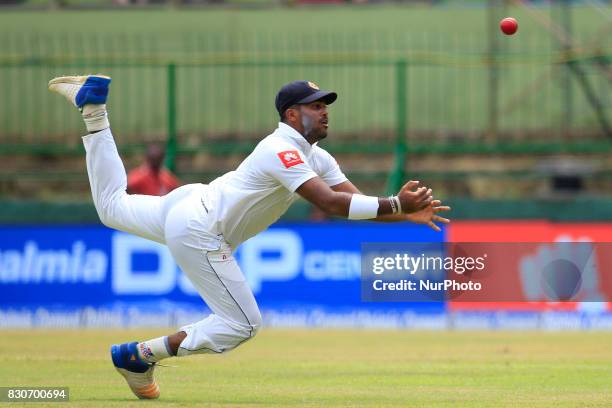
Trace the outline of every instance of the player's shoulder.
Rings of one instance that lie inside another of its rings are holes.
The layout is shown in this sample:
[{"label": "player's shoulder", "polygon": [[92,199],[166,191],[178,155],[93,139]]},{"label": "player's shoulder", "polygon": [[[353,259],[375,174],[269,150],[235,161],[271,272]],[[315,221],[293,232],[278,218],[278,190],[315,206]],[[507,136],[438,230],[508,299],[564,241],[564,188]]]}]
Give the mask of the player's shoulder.
[{"label": "player's shoulder", "polygon": [[255,150],[262,154],[268,155],[272,154],[275,155],[282,152],[289,151],[297,151],[301,154],[303,154],[302,150],[297,145],[292,143],[285,138],[277,134],[273,133],[260,141]]},{"label": "player's shoulder", "polygon": [[[306,156],[300,147],[282,137],[271,135],[260,142],[251,155],[249,165],[263,169],[267,169],[272,172],[283,171],[289,169],[294,170],[298,168],[302,168],[306,162]],[[301,164],[303,166],[294,167]]]},{"label": "player's shoulder", "polygon": [[286,141],[271,134],[260,141],[243,164],[249,168],[266,169],[272,169],[280,165],[279,156],[280,153],[285,151],[290,150],[290,145]]}]

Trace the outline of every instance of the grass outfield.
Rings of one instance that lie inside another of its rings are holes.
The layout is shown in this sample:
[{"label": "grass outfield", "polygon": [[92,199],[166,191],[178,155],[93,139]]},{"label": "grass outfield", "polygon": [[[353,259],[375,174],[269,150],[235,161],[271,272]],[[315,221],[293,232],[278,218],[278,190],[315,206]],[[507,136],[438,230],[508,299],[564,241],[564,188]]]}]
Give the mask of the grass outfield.
[{"label": "grass outfield", "polygon": [[[252,10],[228,9],[88,11],[8,11],[0,13],[0,81],[3,90],[0,100],[0,141],[8,143],[79,143],[73,136],[83,131],[80,118],[46,90],[46,82],[53,76],[78,72],[106,72],[114,77],[109,106],[114,129],[128,140],[141,141],[144,135],[155,138],[167,134],[166,61],[177,62],[177,126],[185,138],[181,144],[191,144],[195,132],[213,136],[232,134],[259,139],[276,123],[272,100],[279,85],[296,78],[309,78],[340,93],[339,103],[333,106],[331,121],[334,132],[351,133],[380,137],[392,135],[396,125],[396,75],[393,65],[371,65],[382,60],[408,59],[411,64],[407,72],[407,113],[409,129],[479,134],[488,127],[488,69],[484,60],[490,38],[485,7],[468,8],[384,6],[376,7],[279,8]],[[495,31],[503,52],[521,61],[500,67],[500,125],[501,130],[557,128],[564,117],[562,74],[548,63],[547,55],[558,47],[547,30],[524,10],[510,7],[506,13],[517,17],[521,24],[519,34],[509,38]],[[602,52],[612,52],[601,31],[607,20],[592,7],[574,7],[572,25],[581,45],[599,41]],[[576,127],[597,128],[593,112],[574,79],[573,84],[573,122]],[[588,70],[594,88],[605,101],[609,96],[609,84],[599,70]],[[200,63],[252,61],[290,61],[295,65],[274,64],[265,66],[199,65]],[[332,60],[353,61],[344,65],[302,65],[302,61]],[[551,13],[541,8],[540,17],[546,19]],[[38,64],[47,58],[59,65]],[[72,61],[81,61],[72,67],[60,64]],[[1,66],[11,62],[19,65]]]},{"label": "grass outfield", "polygon": [[[120,376],[113,371],[107,350],[111,343],[164,335],[164,330],[44,331],[0,330],[0,386],[69,386],[72,406],[107,407],[177,406],[264,407],[281,406],[304,407],[386,406],[395,407],[419,406],[474,407],[526,406],[533,407],[605,407],[612,401],[612,333],[429,332],[326,330],[286,330],[268,329],[240,349],[223,356],[204,355],[170,361],[179,368],[159,368],[157,372],[162,394],[160,402],[143,402],[135,400]],[[38,402],[37,407],[47,406]]]}]

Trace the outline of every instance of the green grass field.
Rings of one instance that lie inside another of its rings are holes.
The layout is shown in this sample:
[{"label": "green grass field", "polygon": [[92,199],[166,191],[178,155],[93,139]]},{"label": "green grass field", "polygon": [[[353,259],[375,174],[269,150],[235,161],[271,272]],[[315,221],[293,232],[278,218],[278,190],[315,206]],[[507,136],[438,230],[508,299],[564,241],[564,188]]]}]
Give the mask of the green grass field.
[{"label": "green grass field", "polygon": [[[488,128],[488,69],[485,61],[490,37],[486,8],[380,6],[374,7],[280,8],[252,10],[227,9],[96,11],[11,11],[0,13],[0,81],[3,91],[0,101],[0,142],[24,144],[53,143],[79,144],[73,136],[83,130],[78,116],[46,91],[46,81],[56,75],[84,72],[108,72],[114,79],[109,105],[114,128],[129,141],[163,137],[167,130],[167,63],[176,62],[178,128],[183,146],[199,144],[196,136],[260,139],[277,120],[272,101],[279,86],[294,78],[308,78],[339,92],[340,98],[331,113],[332,131],[343,134],[348,143],[356,133],[381,141],[393,137],[397,115],[397,84],[394,60],[407,59],[406,114],[409,129],[415,131],[480,135]],[[549,54],[559,49],[549,32],[526,11],[511,7],[506,12],[517,17],[521,24],[519,34],[508,38],[495,31],[502,53],[515,61],[500,67],[499,128],[512,131],[558,128],[564,116],[562,81],[565,74],[550,63]],[[582,52],[591,52],[595,43],[599,52],[612,52],[601,31],[608,21],[592,7],[574,7],[571,23]],[[574,79],[572,126],[598,130],[592,109]],[[591,67],[586,69],[595,91],[609,103],[610,85],[601,72]],[[543,19],[552,16],[545,8],[538,11]],[[337,61],[331,66],[322,62]]]},{"label": "green grass field", "polygon": [[612,333],[574,333],[361,331],[349,330],[288,330],[266,329],[256,338],[239,349],[224,356],[201,355],[167,361],[178,368],[159,367],[157,371],[162,394],[158,402],[137,401],[111,365],[107,350],[111,343],[163,335],[165,330],[130,331],[126,330],[82,331],[0,330],[0,386],[70,386],[71,406],[100,407],[183,406],[226,407],[437,407],[609,407],[612,400]]}]

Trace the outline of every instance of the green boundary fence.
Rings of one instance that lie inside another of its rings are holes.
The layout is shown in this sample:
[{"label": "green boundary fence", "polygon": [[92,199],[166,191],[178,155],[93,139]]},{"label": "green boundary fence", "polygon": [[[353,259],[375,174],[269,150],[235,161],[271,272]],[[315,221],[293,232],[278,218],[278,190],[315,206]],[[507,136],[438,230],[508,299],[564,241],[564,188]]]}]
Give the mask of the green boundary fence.
[{"label": "green boundary fence", "polygon": [[[302,77],[339,92],[339,101],[331,107],[331,133],[324,147],[335,153],[393,154],[395,158],[387,188],[395,190],[409,162],[407,156],[418,154],[603,153],[612,151],[612,139],[601,122],[602,115],[612,122],[612,86],[609,76],[612,49],[604,37],[608,31],[591,9],[575,8],[574,47],[560,46],[539,24],[523,24],[517,37],[509,38],[482,30],[486,10],[396,9],[374,9],[366,15],[334,10],[343,25],[331,27],[317,18],[307,24],[311,29],[285,35],[290,29],[305,24],[300,18],[312,12],[271,11],[264,13],[160,13],[55,13],[51,15],[21,14],[0,17],[4,24],[0,29],[0,155],[45,155],[80,154],[82,148],[78,136],[84,131],[80,118],[67,104],[45,90],[47,80],[55,76],[86,72],[103,72],[113,77],[108,111],[122,151],[140,151],[149,140],[168,142],[168,165],[172,168],[178,156],[207,152],[220,155],[245,154],[274,127],[278,117],[273,107],[274,92],[285,82]],[[248,19],[249,25],[228,29],[226,23],[238,18]],[[95,16],[105,22],[87,31],[88,19]],[[463,18],[467,25],[457,34],[456,18]],[[385,18],[386,24],[370,21],[372,13]],[[37,22],[33,30],[19,29],[27,22]],[[206,27],[193,26],[202,20]],[[157,31],[147,25],[161,26]]]},{"label": "green boundary fence", "polygon": [[[341,108],[332,107],[332,136],[326,146],[331,152],[378,153],[394,153],[395,161],[388,180],[387,191],[397,191],[403,178],[408,154],[525,153],[599,153],[612,151],[612,139],[607,138],[596,122],[586,123],[572,133],[557,131],[559,124],[554,121],[533,127],[527,122],[503,124],[503,120],[495,117],[496,131],[491,133],[486,111],[487,95],[485,86],[480,88],[482,100],[467,110],[478,110],[478,124],[466,123],[453,129],[421,125],[423,113],[434,109],[446,110],[446,105],[426,106],[429,98],[444,102],[444,98],[422,92],[423,81],[412,71],[426,69],[448,69],[449,63],[416,59],[412,61],[407,59],[270,61],[164,61],[143,63],[125,62],[100,63],[82,62],[61,63],[51,60],[5,62],[0,69],[23,73],[29,71],[30,91],[20,98],[4,102],[5,126],[17,118],[25,132],[14,134],[5,130],[0,149],[0,154],[28,153],[33,154],[69,154],[83,151],[77,136],[82,126],[77,115],[65,104],[47,92],[43,82],[35,79],[52,77],[51,73],[71,70],[82,71],[93,65],[105,66],[115,80],[111,95],[119,93],[119,97],[111,98],[111,121],[122,140],[120,144],[123,150],[141,149],[144,142],[152,138],[165,140],[168,146],[167,166],[173,169],[177,155],[207,151],[218,154],[248,153],[262,136],[268,134],[276,119],[270,105],[278,84],[313,70],[331,77],[328,83],[339,83]],[[466,113],[457,103],[458,95],[450,96],[446,102],[458,109],[453,115]],[[591,57],[572,56],[572,63],[586,63]],[[492,63],[513,65],[517,62],[504,58]],[[201,94],[189,88],[214,88],[215,94],[203,89]],[[285,78],[280,81],[272,74],[282,70]],[[198,121],[197,116],[207,115],[207,121]],[[609,98],[603,87],[600,91],[603,98]],[[215,74],[223,77],[219,84],[215,79]],[[42,122],[34,123],[46,112]],[[361,106],[365,100],[373,105]],[[453,125],[451,117],[445,125]],[[38,95],[30,101],[27,96]],[[535,113],[543,115],[543,108]],[[138,72],[150,73],[143,77]]]},{"label": "green boundary fence", "polygon": [[[460,198],[448,200],[447,204],[452,206],[452,220],[520,219],[546,219],[554,221],[575,221],[585,222],[612,221],[612,199],[595,199],[583,198],[567,200],[477,200]],[[100,221],[92,202],[77,202],[63,203],[17,200],[0,200],[0,224],[21,224],[44,223],[52,224],[63,223],[85,223],[98,224]],[[309,204],[301,200],[292,206],[288,213],[283,216],[283,220],[301,220],[308,219],[311,209]]]},{"label": "green boundary fence", "polygon": [[[4,32],[0,28],[0,80],[3,92],[0,96],[0,154],[31,149],[35,152],[75,148],[74,137],[83,130],[79,119],[44,89],[49,77],[82,72],[104,72],[114,77],[110,106],[114,128],[124,136],[125,145],[141,144],[149,138],[165,138],[169,128],[176,127],[181,139],[176,147],[188,150],[199,147],[191,135],[198,135],[206,142],[236,145],[261,138],[277,120],[272,103],[276,90],[285,82],[297,78],[307,78],[339,92],[340,98],[332,111],[334,140],[338,145],[365,146],[373,140],[387,150],[397,139],[397,93],[405,92],[406,132],[411,149],[431,148],[436,151],[505,150],[517,145],[535,145],[537,149],[552,149],[558,141],[570,146],[600,138],[602,131],[589,99],[574,76],[566,81],[571,66],[579,65],[608,117],[612,117],[611,84],[604,71],[610,68],[612,48],[592,33],[577,36],[585,46],[559,50],[542,33],[523,33],[492,55],[482,34],[406,33],[398,30],[321,32],[284,36],[275,31],[199,32],[128,32],[122,32]],[[167,96],[174,90],[175,125],[169,123]],[[397,64],[406,63],[405,88],[398,89]],[[174,87],[168,87],[168,66],[172,67]],[[572,99],[563,100],[570,85]],[[492,102],[491,86],[499,87]]]}]

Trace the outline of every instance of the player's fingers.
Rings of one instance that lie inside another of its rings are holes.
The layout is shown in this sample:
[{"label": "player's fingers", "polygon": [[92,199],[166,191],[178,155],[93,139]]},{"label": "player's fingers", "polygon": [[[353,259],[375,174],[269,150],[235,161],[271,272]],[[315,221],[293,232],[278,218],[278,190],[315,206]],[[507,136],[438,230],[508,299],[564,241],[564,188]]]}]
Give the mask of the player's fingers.
[{"label": "player's fingers", "polygon": [[437,226],[437,225],[430,221],[427,225],[431,228],[438,232],[442,231],[441,230],[440,227]]},{"label": "player's fingers", "polygon": [[433,200],[431,204],[433,205],[431,206],[437,207],[441,205],[443,203],[440,200],[436,199],[434,200]]},{"label": "player's fingers", "polygon": [[417,181],[411,180],[404,184],[404,185],[401,190],[402,190],[406,189],[411,190],[419,185],[419,181]]},{"label": "player's fingers", "polygon": [[425,187],[420,187],[415,191],[415,195],[419,198],[426,196],[427,188]]},{"label": "player's fingers", "polygon": [[432,197],[427,197],[420,199],[417,203],[418,210],[422,210],[430,206],[431,204]]},{"label": "player's fingers", "polygon": [[433,211],[436,213],[443,211],[450,211],[451,209],[451,207],[449,206],[440,206],[434,203],[436,202],[434,200],[432,203],[432,205],[434,205]]},{"label": "player's fingers", "polygon": [[437,222],[445,223],[446,224],[450,223],[450,220],[446,218],[442,217],[435,215],[437,216],[433,216],[432,219],[433,220]]}]

